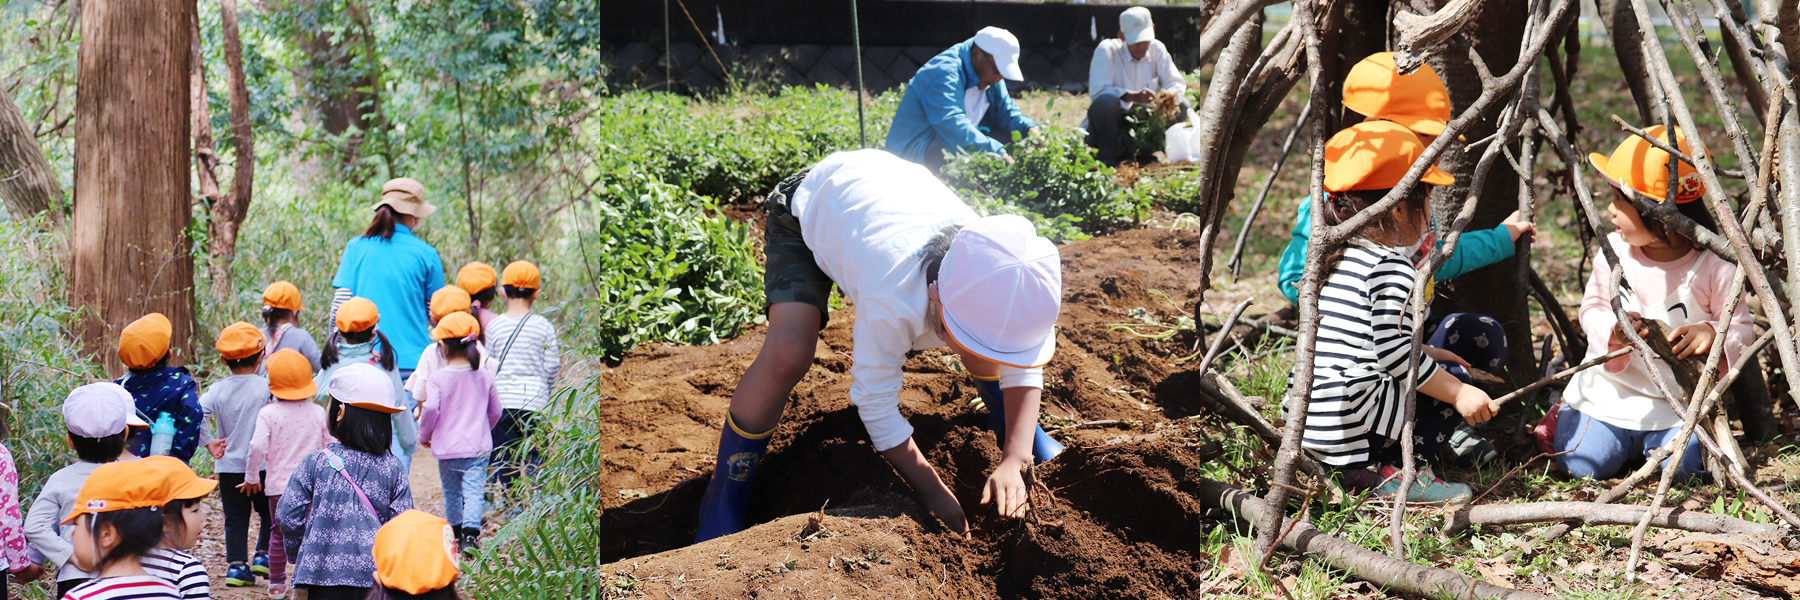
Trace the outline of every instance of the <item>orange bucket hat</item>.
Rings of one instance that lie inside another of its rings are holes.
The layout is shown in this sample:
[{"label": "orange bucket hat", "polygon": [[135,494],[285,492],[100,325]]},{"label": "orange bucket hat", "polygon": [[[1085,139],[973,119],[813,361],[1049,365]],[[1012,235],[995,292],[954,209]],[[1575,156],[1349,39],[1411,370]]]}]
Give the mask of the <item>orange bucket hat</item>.
[{"label": "orange bucket hat", "polygon": [[[1384,121],[1366,121],[1340,131],[1327,142],[1324,155],[1326,160],[1324,190],[1335,192],[1388,189],[1394,187],[1424,152],[1426,147],[1413,132],[1396,123]],[[1419,182],[1436,185],[1452,185],[1455,181],[1453,176],[1434,165],[1427,170]]]},{"label": "orange bucket hat", "polygon": [[497,283],[495,270],[488,264],[478,261],[468,263],[459,270],[456,277],[456,286],[472,296],[486,290],[494,288]]},{"label": "orange bucket hat", "polygon": [[516,288],[537,290],[540,286],[540,274],[538,268],[532,263],[520,260],[509,264],[502,273],[502,284]]},{"label": "orange bucket hat", "polygon": [[460,288],[452,286],[447,286],[440,289],[432,295],[429,306],[432,320],[440,321],[450,314],[461,312],[466,313],[470,311],[473,301],[470,294]]},{"label": "orange bucket hat", "polygon": [[409,509],[384,524],[376,533],[373,549],[378,585],[416,595],[447,587],[455,582],[460,573],[451,555],[454,550],[454,531],[446,520],[415,509]]},{"label": "orange bucket hat", "polygon": [[284,400],[303,400],[311,398],[317,393],[317,385],[314,380],[310,361],[296,350],[290,348],[281,350],[268,359],[267,368],[270,392],[277,398]]},{"label": "orange bucket hat", "polygon": [[1394,63],[1394,52],[1383,52],[1370,55],[1352,67],[1343,87],[1343,105],[1365,116],[1392,121],[1420,134],[1440,136],[1451,117],[1451,104],[1446,86],[1431,66],[1422,64],[1418,70],[1408,75],[1400,75]]},{"label": "orange bucket hat", "polygon": [[126,326],[121,333],[118,349],[118,356],[127,367],[134,369],[142,369],[152,367],[167,354],[171,346],[172,325],[167,317],[159,313],[150,313]]},{"label": "orange bucket hat", "polygon": [[222,330],[215,345],[216,349],[225,360],[237,360],[249,357],[264,350],[264,336],[261,330],[247,323],[241,322],[235,322]]},{"label": "orange bucket hat", "polygon": [[[1668,197],[1668,162],[1672,158],[1669,153],[1656,147],[1637,135],[1628,135],[1610,157],[1596,153],[1590,153],[1589,162],[1606,177],[1611,184],[1622,191],[1634,190],[1660,203]],[[1701,199],[1704,187],[1694,167],[1684,162],[1678,164],[1676,203],[1686,203]],[[1667,131],[1661,124],[1645,128],[1646,133],[1666,144],[1668,140]],[[1680,129],[1676,128],[1676,147],[1690,156],[1695,156]]]},{"label": "orange bucket hat", "polygon": [[274,309],[284,309],[298,312],[302,310],[302,303],[300,291],[295,285],[287,281],[278,281],[269,285],[263,293],[263,299],[266,307]]},{"label": "orange bucket hat", "polygon": [[379,320],[379,313],[375,304],[369,299],[358,297],[354,297],[339,306],[336,316],[336,324],[340,332],[357,332],[366,331],[376,326]]}]

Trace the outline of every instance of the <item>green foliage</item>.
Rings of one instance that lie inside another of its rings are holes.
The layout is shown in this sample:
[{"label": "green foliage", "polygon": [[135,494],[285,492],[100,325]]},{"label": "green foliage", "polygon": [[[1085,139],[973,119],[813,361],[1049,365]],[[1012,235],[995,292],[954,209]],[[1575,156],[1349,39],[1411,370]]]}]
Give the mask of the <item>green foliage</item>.
[{"label": "green foliage", "polygon": [[84,359],[68,328],[77,315],[61,301],[64,287],[64,236],[40,232],[41,221],[0,220],[0,291],[0,355],[0,399],[9,413],[7,446],[18,470],[20,499],[34,498],[47,476],[76,459],[64,441],[66,430],[60,412],[61,403],[72,388],[104,378],[104,374],[91,362]]},{"label": "green foliage", "polygon": [[1114,182],[1114,171],[1098,161],[1094,150],[1086,145],[1078,131],[1048,126],[1037,136],[1013,144],[1008,149],[1016,164],[1007,165],[1000,155],[984,153],[966,154],[956,158],[944,166],[941,178],[978,211],[989,213],[1010,213],[1016,208],[1042,217],[1036,220],[1043,235],[1062,241],[1103,234],[1129,227],[1148,217],[1148,200]]},{"label": "green foliage", "polygon": [[595,207],[596,227],[577,233],[576,243],[592,278],[593,295],[570,310],[580,311],[572,317],[585,324],[578,335],[605,358],[614,361],[644,342],[664,341],[688,344],[710,344],[733,335],[746,324],[760,321],[762,271],[757,262],[748,226],[721,215],[707,213],[710,202],[680,188],[639,176],[607,187]]}]

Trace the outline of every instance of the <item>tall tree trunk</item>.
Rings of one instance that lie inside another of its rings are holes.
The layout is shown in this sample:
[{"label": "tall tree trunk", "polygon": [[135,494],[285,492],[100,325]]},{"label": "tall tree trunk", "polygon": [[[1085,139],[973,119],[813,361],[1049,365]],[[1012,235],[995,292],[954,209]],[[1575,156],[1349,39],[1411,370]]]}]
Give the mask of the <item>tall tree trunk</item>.
[{"label": "tall tree trunk", "polygon": [[[346,2],[344,6],[353,27],[337,32],[317,30],[301,32],[300,47],[307,59],[300,75],[305,93],[317,114],[323,131],[333,136],[340,136],[353,131],[362,132],[345,139],[340,166],[350,166],[358,160],[370,132],[379,125],[379,76],[375,64],[373,32],[366,13],[357,2]],[[322,0],[303,0],[296,8],[303,13],[328,12]]]},{"label": "tall tree trunk", "polygon": [[0,88],[0,201],[14,218],[26,218],[48,210],[53,221],[60,222],[63,216],[60,207],[63,201],[63,193],[48,162],[29,125],[5,90]]},{"label": "tall tree trunk", "polygon": [[219,201],[212,204],[209,225],[209,250],[211,257],[211,279],[213,296],[220,298],[228,297],[232,290],[230,273],[239,228],[245,218],[252,197],[256,159],[248,104],[249,96],[243,70],[242,46],[239,31],[236,0],[221,0],[221,20],[228,82],[230,112],[236,157],[234,163],[232,191]]},{"label": "tall tree trunk", "polygon": [[1660,104],[1648,100],[1659,96],[1655,94],[1651,76],[1642,45],[1642,36],[1630,4],[1628,0],[1595,0],[1619,63],[1625,82],[1629,87],[1638,112],[1639,125],[1659,124],[1667,122],[1666,112]]},{"label": "tall tree trunk", "polygon": [[148,312],[163,312],[173,324],[173,364],[184,364],[194,325],[193,266],[186,230],[190,218],[189,81],[193,0],[146,2],[127,0],[86,0],[81,7],[81,43],[78,53],[74,223],[72,239],[71,304],[85,309],[78,330],[87,348],[103,359],[109,373],[123,372],[112,348],[119,328]]}]

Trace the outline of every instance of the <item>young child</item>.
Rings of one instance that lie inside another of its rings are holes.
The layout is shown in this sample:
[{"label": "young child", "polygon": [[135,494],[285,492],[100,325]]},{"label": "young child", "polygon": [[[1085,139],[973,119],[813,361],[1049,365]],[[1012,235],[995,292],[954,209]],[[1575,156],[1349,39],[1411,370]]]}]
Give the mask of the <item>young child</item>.
[{"label": "young child", "polygon": [[[315,374],[320,369],[321,353],[319,346],[311,334],[299,326],[299,313],[303,311],[301,294],[296,286],[286,281],[278,281],[269,285],[263,293],[264,305],[262,311],[270,354],[283,349],[295,349],[308,359]],[[265,370],[259,370],[258,374],[266,374]]]},{"label": "young child", "polygon": [[471,314],[460,312],[447,315],[430,333],[443,349],[447,365],[432,375],[421,400],[420,444],[430,449],[438,462],[447,518],[457,525],[458,550],[468,553],[477,549],[483,515],[486,474],[491,448],[491,431],[501,418],[502,408],[491,374],[481,369],[482,359],[478,349],[479,323]]},{"label": "young child", "polygon": [[205,523],[205,506],[202,500],[220,484],[213,480],[199,478],[186,464],[165,455],[144,458],[141,462],[164,473],[167,501],[161,508],[164,525],[162,542],[140,558],[143,570],[175,586],[184,600],[205,600],[210,597],[210,581],[204,565],[187,551],[194,547]]},{"label": "young child", "polygon": [[[198,400],[198,385],[185,368],[169,366],[172,327],[170,321],[161,313],[151,313],[130,324],[122,331],[118,348],[119,358],[131,371],[116,381],[132,394],[136,409],[143,421],[152,424],[152,429],[138,432],[132,436],[129,445],[131,453],[140,457],[163,453],[187,462],[198,449],[203,413]],[[165,414],[172,420],[175,430],[171,444],[166,452],[153,452],[154,426]]]},{"label": "young child", "polygon": [[373,552],[376,569],[375,575],[376,587],[368,598],[372,600],[459,600],[454,583],[460,574],[454,558],[454,549],[450,543],[451,525],[443,519],[418,510],[407,510],[381,527],[376,534]]},{"label": "young child", "polygon": [[[216,441],[208,445],[215,458],[214,467],[221,489],[224,522],[227,569],[224,582],[231,587],[254,586],[257,574],[268,576],[269,566],[267,553],[271,528],[267,500],[261,493],[247,494],[240,488],[246,481],[246,459],[251,447],[259,413],[271,398],[268,379],[258,372],[266,372],[263,359],[265,347],[264,333],[248,323],[236,322],[222,330],[215,346],[231,376],[210,385],[199,399],[203,411],[214,419],[217,428]],[[254,559],[249,555],[247,539],[252,512],[258,515],[260,524]]]},{"label": "young child", "polygon": [[494,269],[485,263],[477,261],[469,263],[458,271],[455,286],[468,294],[471,298],[470,313],[478,318],[483,333],[482,342],[486,342],[486,332],[490,329],[492,320],[499,315],[488,309],[498,293],[497,275]]},{"label": "young child", "polygon": [[46,480],[25,517],[24,533],[30,545],[45,557],[45,568],[55,572],[58,597],[95,575],[70,561],[74,550],[70,537],[72,529],[61,525],[63,518],[77,505],[76,498],[90,474],[103,465],[128,457],[125,451],[129,425],[143,425],[136,415],[131,394],[116,383],[100,382],[85,385],[72,390],[61,408],[67,430],[66,439],[77,455],[78,461],[56,471]]},{"label": "young child", "polygon": [[[292,475],[304,457],[324,448],[334,441],[328,431],[325,408],[311,401],[317,390],[307,359],[292,348],[275,353],[268,361],[269,392],[279,401],[263,406],[257,414],[245,462],[244,482],[238,486],[244,495],[265,497],[265,510],[273,513],[285,493]],[[284,598],[288,590],[286,541],[280,526],[268,529],[268,592],[272,598]]]},{"label": "young child", "polygon": [[[12,575],[12,580],[23,584],[35,581],[44,571],[28,557],[23,518],[20,508],[18,486],[19,478],[14,459],[4,444],[0,444],[0,562],[0,566]],[[0,600],[6,599],[5,580],[0,578]]]},{"label": "young child", "polygon": [[532,433],[536,414],[547,405],[551,390],[561,369],[559,340],[555,326],[546,318],[532,311],[541,285],[539,270],[531,262],[517,261],[507,265],[502,274],[503,290],[507,299],[507,312],[493,319],[488,335],[495,365],[495,384],[504,410],[500,421],[492,433],[492,463],[499,466],[494,479],[503,486],[510,485],[526,468],[539,460],[535,450],[531,450],[523,457],[517,456],[519,445]]},{"label": "young child", "polygon": [[185,600],[177,588],[146,570],[142,561],[165,537],[165,520],[161,508],[172,499],[173,489],[168,471],[149,461],[123,461],[102,465],[93,470],[75,498],[72,511],[60,523],[73,526],[71,562],[84,571],[95,573],[94,578],[73,587],[61,595],[64,600]]},{"label": "young child", "polygon": [[[1610,157],[1590,153],[1590,161],[1614,187],[1615,197],[1607,208],[1616,231],[1607,236],[1630,288],[1621,299],[1641,336],[1646,331],[1641,320],[1657,319],[1671,328],[1667,339],[1679,357],[1704,356],[1723,337],[1722,369],[1734,364],[1753,333],[1747,302],[1741,302],[1731,316],[1721,314],[1738,268],[1654,220],[1642,218],[1628,194],[1640,194],[1659,204],[1667,200],[1669,155],[1636,135],[1627,137]],[[1670,383],[1675,379],[1667,364],[1632,353],[1576,375],[1564,393],[1565,404],[1558,410],[1552,447],[1559,452],[1572,451],[1554,458],[1556,464],[1572,476],[1602,479],[1616,476],[1627,459],[1673,443],[1683,420],[1665,401],[1650,377],[1652,363]],[[1578,317],[1589,341],[1587,360],[1627,345],[1611,304],[1613,267],[1597,252]],[[1681,163],[1674,196],[1678,211],[1709,230],[1716,230],[1715,221],[1700,199],[1704,190],[1692,167]],[[1691,438],[1677,471],[1685,480],[1704,471],[1700,444]],[[1667,143],[1667,131],[1661,125],[1647,128],[1645,132]],[[1684,152],[1693,152],[1678,129],[1675,144]]]},{"label": "young child", "polygon": [[323,369],[314,380],[325,388],[336,370],[349,364],[362,363],[376,366],[390,377],[395,398],[393,405],[401,409],[393,418],[391,450],[401,461],[403,469],[410,471],[411,458],[416,446],[417,426],[411,411],[414,407],[400,377],[393,348],[386,336],[377,329],[380,316],[374,303],[364,298],[353,298],[339,307],[336,316],[337,331],[329,337],[321,361]]},{"label": "young child", "polygon": [[[1416,185],[1408,197],[1328,258],[1327,279],[1322,287],[1317,358],[1311,373],[1294,373],[1289,376],[1313,378],[1303,447],[1344,475],[1345,483],[1390,499],[1398,495],[1402,453],[1400,446],[1407,386],[1418,387],[1413,445],[1416,457],[1431,462],[1443,448],[1451,431],[1464,421],[1475,425],[1490,419],[1497,409],[1486,393],[1459,380],[1433,360],[1432,348],[1423,349],[1416,381],[1407,381],[1413,324],[1408,304],[1420,262],[1433,247],[1427,185]],[[1426,149],[1417,136],[1398,124],[1369,120],[1337,133],[1327,144],[1324,189],[1329,193],[1316,209],[1326,225],[1337,225],[1384,197]],[[1472,498],[1468,485],[1445,483],[1426,465],[1422,465],[1406,499],[1410,502],[1465,502]],[[1419,184],[1451,185],[1454,177],[1433,166]]]},{"label": "young child", "polygon": [[394,415],[404,410],[396,405],[390,377],[379,368],[359,361],[336,370],[329,383],[328,427],[338,442],[302,458],[277,506],[276,519],[288,540],[294,540],[298,555],[294,583],[306,589],[309,600],[363,600],[374,585],[372,548],[377,530],[390,518],[414,506],[406,472],[389,450]]},{"label": "young child", "polygon": [[[422,403],[426,386],[432,375],[446,364],[443,344],[435,343],[427,346],[420,356],[415,369],[405,382],[405,390]],[[471,298],[465,291],[457,287],[445,286],[433,294],[430,308],[432,325],[436,326],[447,316],[454,313],[470,314]],[[478,341],[475,347],[480,354],[486,354],[486,347]],[[493,363],[489,360],[487,368],[491,375],[493,371]]]}]

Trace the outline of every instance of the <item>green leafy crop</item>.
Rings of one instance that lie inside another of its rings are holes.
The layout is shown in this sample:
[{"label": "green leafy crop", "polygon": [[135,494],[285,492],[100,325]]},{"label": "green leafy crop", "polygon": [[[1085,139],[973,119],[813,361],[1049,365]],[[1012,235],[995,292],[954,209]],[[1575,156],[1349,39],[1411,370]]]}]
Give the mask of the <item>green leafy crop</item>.
[{"label": "green leafy crop", "polygon": [[1009,145],[1009,152],[1016,164],[1007,165],[1000,155],[983,153],[959,156],[944,167],[941,178],[972,206],[986,214],[1027,214],[1039,227],[1042,234],[1060,241],[1083,239],[1090,235],[1100,235],[1132,226],[1148,216],[1148,200],[1114,182],[1114,171],[1097,160],[1094,150],[1083,142],[1081,133],[1070,129],[1047,127],[1037,136]]}]

